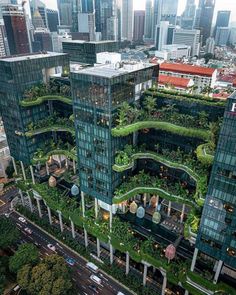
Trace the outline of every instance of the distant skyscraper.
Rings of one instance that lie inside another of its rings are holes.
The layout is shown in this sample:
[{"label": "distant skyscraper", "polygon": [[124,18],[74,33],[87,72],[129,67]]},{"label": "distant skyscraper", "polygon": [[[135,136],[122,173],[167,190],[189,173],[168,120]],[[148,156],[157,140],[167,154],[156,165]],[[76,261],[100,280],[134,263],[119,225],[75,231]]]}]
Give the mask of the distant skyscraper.
[{"label": "distant skyscraper", "polygon": [[138,42],[143,42],[144,33],[145,15],[145,11],[141,10],[136,10],[138,11],[134,11],[134,26],[133,37],[133,41]]},{"label": "distant skyscraper", "polygon": [[229,40],[230,30],[228,27],[217,27],[215,39],[215,42],[217,46],[226,46]]},{"label": "distant skyscraper", "polygon": [[174,26],[169,24],[169,22],[167,21],[162,21],[161,20],[160,25],[157,25],[156,30],[155,42],[155,46],[158,50],[162,50],[162,48],[165,44],[166,45],[172,44],[173,38]]},{"label": "distant skyscraper", "polygon": [[55,32],[57,31],[57,27],[59,24],[59,20],[58,11],[56,10],[48,9],[46,10],[47,18],[48,28],[50,31],[51,32]]},{"label": "distant skyscraper", "polygon": [[3,23],[1,21],[0,23],[0,57],[5,56],[6,56],[5,40],[5,28]]},{"label": "distant skyscraper", "polygon": [[228,27],[229,25],[229,23],[231,11],[218,11],[217,16],[216,23],[214,31],[214,36],[216,36],[216,33],[217,27]]},{"label": "distant skyscraper", "polygon": [[10,53],[12,55],[29,53],[30,51],[30,45],[27,30],[25,15],[22,9],[21,9],[17,6],[8,5],[3,7],[3,18],[6,30],[6,33],[8,41]]},{"label": "distant skyscraper", "polygon": [[160,19],[160,21],[170,21],[168,22],[172,25],[175,25],[176,23],[177,14],[178,6],[178,0],[159,0],[159,10],[158,14]]},{"label": "distant skyscraper", "polygon": [[132,41],[133,33],[133,0],[122,0],[122,11],[121,15],[122,35],[122,39]]},{"label": "distant skyscraper", "polygon": [[33,19],[34,14],[36,10],[38,11],[42,18],[44,25],[44,27],[48,28],[47,19],[46,10],[46,6],[42,1],[38,0],[33,0],[31,1],[30,2],[30,8],[32,19]]},{"label": "distant skyscraper", "polygon": [[196,23],[195,29],[200,29],[202,37],[202,44],[204,45],[206,44],[206,40],[211,34],[212,21],[213,17],[215,4],[215,0],[200,0],[199,5],[199,12],[198,10],[199,15],[197,15],[198,19],[199,19]]},{"label": "distant skyscraper", "polygon": [[194,20],[196,9],[195,0],[187,0],[186,6],[181,18],[181,28],[186,29],[192,29],[194,24]]},{"label": "distant skyscraper", "polygon": [[43,21],[42,17],[39,12],[37,8],[34,12],[34,14],[32,16],[32,22],[35,30],[36,29],[41,28],[45,28],[45,25]]},{"label": "distant skyscraper", "polygon": [[72,26],[73,7],[73,1],[71,0],[57,0],[58,10],[59,8],[60,25],[71,26]]},{"label": "distant skyscraper", "polygon": [[[108,27],[112,22],[114,25],[115,26],[116,20],[115,22],[114,18],[117,18],[117,10],[116,1],[114,0],[96,0],[96,25],[98,24],[100,31],[98,31],[98,28],[96,27],[96,31],[98,32],[101,32],[102,38],[102,40],[109,40],[110,29]],[[98,9],[100,5],[100,11],[97,12],[97,7]],[[100,19],[98,16],[100,13]],[[115,27],[113,27],[113,31],[115,28]],[[117,29],[118,31],[118,27],[117,25]],[[111,20],[109,19],[112,18]]]},{"label": "distant skyscraper", "polygon": [[200,30],[193,30],[179,29],[175,29],[174,32],[173,40],[173,44],[183,44],[191,46],[191,56],[197,56],[199,55],[200,43]]},{"label": "distant skyscraper", "polygon": [[94,6],[94,0],[79,0],[81,1],[81,5],[82,13],[93,13],[95,7]]},{"label": "distant skyscraper", "polygon": [[206,44],[205,53],[209,53],[214,54],[215,42],[214,38],[213,37],[210,37],[206,40]]},{"label": "distant skyscraper", "polygon": [[34,52],[45,51],[53,51],[52,42],[52,38],[50,32],[46,29],[37,29],[36,31],[35,29],[34,35],[33,50]]},{"label": "distant skyscraper", "polygon": [[145,41],[152,39],[152,33],[153,17],[153,13],[152,0],[146,0],[145,13],[145,20],[144,33],[144,37]]}]

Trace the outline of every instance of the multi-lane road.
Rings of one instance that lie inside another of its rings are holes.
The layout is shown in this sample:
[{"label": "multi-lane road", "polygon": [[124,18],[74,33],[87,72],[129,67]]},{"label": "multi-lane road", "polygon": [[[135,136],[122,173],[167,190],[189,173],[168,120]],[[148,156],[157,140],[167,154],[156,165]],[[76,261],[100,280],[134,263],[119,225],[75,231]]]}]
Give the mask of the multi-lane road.
[{"label": "multi-lane road", "polygon": [[[101,278],[101,284],[97,284],[92,281],[89,277],[94,273],[89,269],[86,266],[87,261],[77,255],[62,244],[58,242],[53,238],[30,222],[31,221],[21,222],[19,219],[20,215],[16,212],[12,212],[9,217],[16,225],[19,228],[23,242],[27,242],[36,243],[40,250],[41,255],[49,255],[55,253],[46,246],[49,244],[55,245],[57,254],[65,258],[72,258],[75,262],[74,266],[69,265],[72,271],[72,278],[77,288],[78,294],[88,295],[99,294],[109,295],[116,294],[120,291],[121,292],[128,295],[131,295],[132,293],[102,272],[100,270],[96,275]],[[95,285],[97,288],[97,293],[91,289],[91,285]],[[33,232],[30,234],[25,231],[26,226]]]}]

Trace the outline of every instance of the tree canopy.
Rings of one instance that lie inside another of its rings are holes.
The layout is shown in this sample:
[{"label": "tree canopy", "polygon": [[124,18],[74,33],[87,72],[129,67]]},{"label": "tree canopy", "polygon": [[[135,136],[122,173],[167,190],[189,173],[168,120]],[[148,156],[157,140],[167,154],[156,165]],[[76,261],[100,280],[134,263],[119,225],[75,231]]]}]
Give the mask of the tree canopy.
[{"label": "tree canopy", "polygon": [[20,245],[18,249],[12,257],[10,258],[9,263],[9,267],[10,271],[17,273],[23,266],[27,264],[32,265],[32,266],[37,264],[39,261],[39,254],[38,250],[35,245],[26,243],[21,245]]},{"label": "tree canopy", "polygon": [[19,231],[18,230],[12,221],[5,217],[0,217],[0,248],[4,249],[10,246],[15,243],[18,239],[20,235]]},{"label": "tree canopy", "polygon": [[8,257],[6,256],[2,256],[4,257],[0,257],[0,294],[3,294],[5,285],[6,285],[6,274],[7,268],[6,270],[8,263]]},{"label": "tree canopy", "polygon": [[70,278],[69,270],[63,258],[55,254],[46,257],[35,266],[27,265],[23,266],[17,274],[17,280],[19,285],[31,295],[67,295],[71,294],[72,284]]}]

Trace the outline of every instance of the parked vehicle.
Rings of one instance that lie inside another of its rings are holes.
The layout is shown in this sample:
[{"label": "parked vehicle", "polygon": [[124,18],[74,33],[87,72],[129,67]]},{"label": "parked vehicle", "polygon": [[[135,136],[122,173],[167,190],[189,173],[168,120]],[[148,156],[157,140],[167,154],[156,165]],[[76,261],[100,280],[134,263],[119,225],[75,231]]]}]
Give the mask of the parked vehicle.
[{"label": "parked vehicle", "polygon": [[101,278],[99,278],[99,277],[95,275],[91,275],[90,278],[91,280],[100,285],[102,281],[101,282]]},{"label": "parked vehicle", "polygon": [[54,245],[50,244],[48,244],[47,247],[51,250],[55,252],[56,251],[56,247]]},{"label": "parked vehicle", "polygon": [[98,272],[98,268],[94,263],[90,262],[88,262],[87,264],[86,262],[86,267],[93,271],[93,272],[97,273]]},{"label": "parked vehicle", "polygon": [[20,216],[20,217],[17,219],[23,223],[26,223],[26,219]]},{"label": "parked vehicle", "polygon": [[29,234],[32,234],[32,230],[27,227],[23,229],[25,230],[23,231],[25,231]]},{"label": "parked vehicle", "polygon": [[68,257],[67,259],[66,257],[66,261],[69,265],[74,266],[75,264],[75,260],[72,258]]}]

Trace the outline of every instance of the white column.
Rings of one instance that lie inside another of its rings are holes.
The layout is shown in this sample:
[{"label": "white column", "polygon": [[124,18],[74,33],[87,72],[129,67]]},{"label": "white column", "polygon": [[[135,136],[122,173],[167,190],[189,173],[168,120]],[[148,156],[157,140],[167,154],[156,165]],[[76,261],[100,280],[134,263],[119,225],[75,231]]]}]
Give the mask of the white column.
[{"label": "white column", "polygon": [[198,249],[196,248],[195,247],[194,254],[192,260],[191,266],[190,270],[193,271],[194,271],[196,261],[198,253]]},{"label": "white column", "polygon": [[101,251],[100,250],[100,241],[97,237],[97,257],[100,258]]},{"label": "white column", "polygon": [[143,279],[143,286],[146,286],[147,272],[147,265],[148,264],[144,263]]},{"label": "white column", "polygon": [[156,210],[154,211],[158,211],[159,199],[159,195],[156,196],[157,200],[156,205]]},{"label": "white column", "polygon": [[46,162],[46,172],[48,176],[49,174],[49,169],[47,161]]},{"label": "white column", "polygon": [[84,227],[84,234],[85,246],[87,249],[88,245],[88,236],[87,231]]},{"label": "white column", "polygon": [[16,175],[18,175],[17,169],[14,157],[12,157],[12,161],[14,169]]},{"label": "white column", "polygon": [[112,266],[113,262],[113,247],[111,243],[110,244],[110,263]]},{"label": "white column", "polygon": [[64,228],[63,229],[62,215],[61,211],[57,211],[59,219],[60,227],[61,232],[63,232]]},{"label": "white column", "polygon": [[74,223],[70,218],[71,223],[71,227],[72,237],[75,238],[75,230]]},{"label": "white column", "polygon": [[47,206],[48,216],[50,225],[52,225],[52,222],[51,211],[50,207],[46,205]]},{"label": "white column", "polygon": [[35,184],[35,179],[32,165],[30,165],[30,170],[33,184]]},{"label": "white column", "polygon": [[182,209],[182,210],[180,218],[180,222],[183,223],[184,216],[185,210],[185,204],[183,204]]},{"label": "white column", "polygon": [[23,179],[26,180],[26,176],[23,162],[21,161],[20,160],[21,170],[22,168]]},{"label": "white column", "polygon": [[76,166],[74,158],[73,160],[73,171],[75,175],[76,173]]},{"label": "white column", "polygon": [[165,295],[165,292],[167,284],[167,278],[166,274],[164,274],[163,279],[162,291],[161,295]]},{"label": "white column", "polygon": [[220,260],[219,259],[217,267],[213,281],[214,284],[218,283],[217,282],[222,268],[223,262],[224,261]]},{"label": "white column", "polygon": [[112,205],[110,205],[110,210],[109,214],[110,213],[109,217],[109,221],[110,233],[112,230]]},{"label": "white column", "polygon": [[143,201],[144,207],[145,208],[146,208],[147,200],[147,193],[144,193]]},{"label": "white column", "polygon": [[21,199],[22,204],[25,208],[25,202],[23,194],[21,189],[19,189],[19,192]]},{"label": "white column", "polygon": [[169,201],[168,206],[167,216],[170,217],[171,211],[171,201]]},{"label": "white column", "polygon": [[129,254],[130,253],[126,252],[126,275],[130,274],[129,273],[129,261],[130,259]]},{"label": "white column", "polygon": [[62,165],[61,164],[61,155],[58,155],[59,163],[59,167],[61,170]]},{"label": "white column", "polygon": [[189,291],[187,290],[186,289],[184,295],[189,295]]},{"label": "white column", "polygon": [[31,198],[29,194],[29,192],[27,192],[28,199],[30,207],[31,212],[33,213],[33,207]]},{"label": "white column", "polygon": [[81,191],[81,200],[82,212],[82,216],[85,217],[85,205],[84,192]]},{"label": "white column", "polygon": [[42,218],[42,214],[41,209],[40,201],[37,197],[36,199],[37,205],[39,216],[41,218]]},{"label": "white column", "polygon": [[99,199],[95,198],[95,218],[98,218],[98,200]]},{"label": "white column", "polygon": [[68,158],[66,156],[65,161],[65,165],[67,170],[69,166],[68,163]]}]

